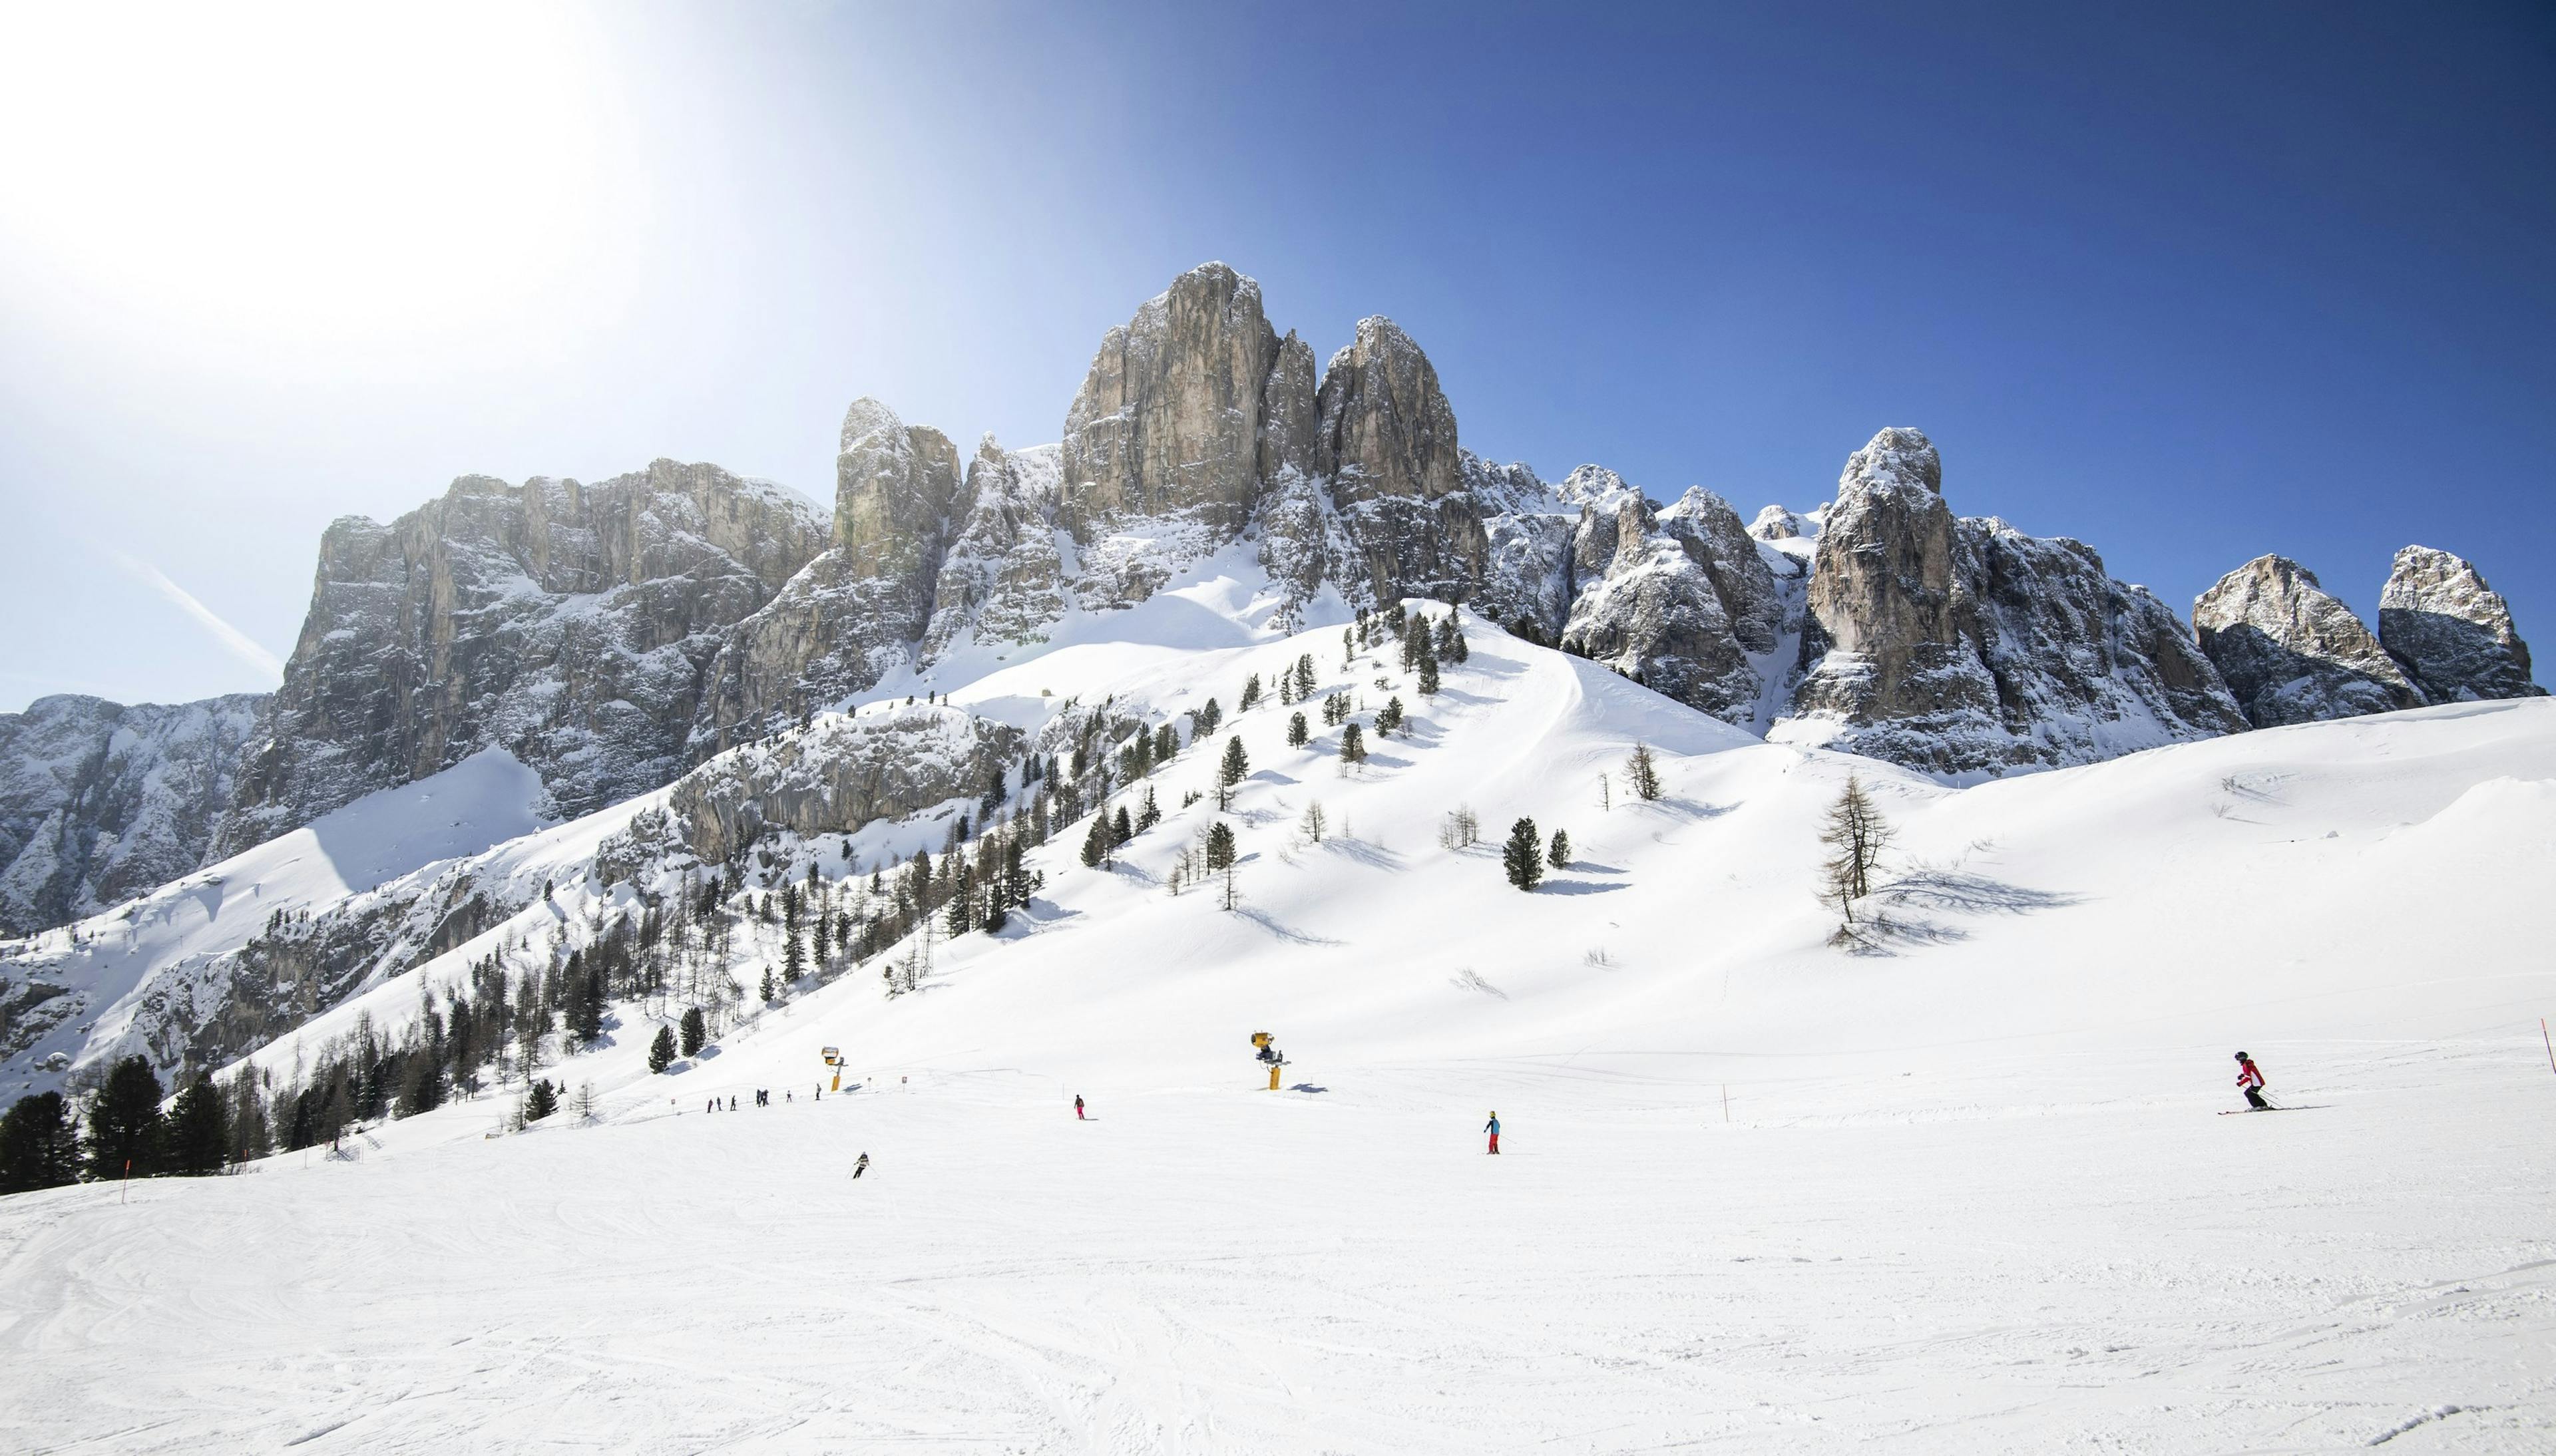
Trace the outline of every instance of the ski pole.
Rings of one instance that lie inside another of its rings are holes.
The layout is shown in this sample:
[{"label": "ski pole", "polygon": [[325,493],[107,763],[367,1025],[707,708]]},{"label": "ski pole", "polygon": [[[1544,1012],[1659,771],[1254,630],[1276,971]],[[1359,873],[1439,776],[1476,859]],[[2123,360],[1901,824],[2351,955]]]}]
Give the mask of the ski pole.
[{"label": "ski pole", "polygon": [[2542,1042],[2548,1046],[2551,1065],[2551,1072],[2556,1072],[2556,1040],[2550,1040],[2547,1019],[2541,1018],[2542,1033]]}]

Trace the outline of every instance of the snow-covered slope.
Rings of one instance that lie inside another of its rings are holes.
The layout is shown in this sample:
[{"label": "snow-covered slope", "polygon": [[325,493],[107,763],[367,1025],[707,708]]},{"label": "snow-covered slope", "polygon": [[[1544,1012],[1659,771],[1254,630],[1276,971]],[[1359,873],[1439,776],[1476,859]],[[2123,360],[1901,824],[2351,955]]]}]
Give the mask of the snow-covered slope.
[{"label": "snow-covered slope", "polygon": [[[8,1097],[55,1086],[72,1069],[140,1050],[165,1065],[177,1064],[230,998],[234,953],[279,920],[344,908],[370,894],[398,898],[401,883],[432,867],[525,835],[536,827],[541,780],[500,750],[487,750],[440,774],[367,796],[297,829],[180,879],[106,912],[22,940],[0,941],[0,999],[12,1013],[0,1030]],[[316,985],[305,1014],[320,1007]]]},{"label": "snow-covered slope", "polygon": [[[1280,641],[1066,644],[954,694],[1037,740],[1093,703],[1151,722],[1220,699],[1225,724],[1147,779],[1166,816],[1100,868],[1078,863],[1079,823],[1029,855],[1045,886],[1001,933],[941,940],[908,995],[879,975],[913,947],[735,1017],[708,1050],[651,1076],[642,1058],[668,997],[617,1006],[603,1045],[545,1068],[596,1103],[499,1140],[521,1088],[502,1086],[232,1179],[59,1190],[0,1203],[0,1326],[35,1393],[12,1427],[30,1446],[102,1438],[136,1449],[371,1448],[606,1440],[617,1448],[1350,1451],[1621,1450],[1725,1441],[1751,1450],[2341,1449],[2540,1450],[2556,1424],[2548,1071],[2531,1023],[2556,997],[2533,891],[2556,875],[2556,705],[2537,699],[2448,706],[2256,732],[1963,789],[1853,757],[1763,743],[1593,666],[1468,621],[1472,655],[1426,700],[1383,651],[1344,664],[1338,628]],[[362,1015],[393,1031],[484,957],[574,943],[646,878],[577,878],[657,795],[483,856],[558,891],[258,1055],[283,1086]],[[1820,814],[1853,775],[1900,831],[1861,954],[1839,950],[1812,888]],[[845,836],[777,835],[740,865],[751,882],[845,876],[940,842],[963,800]],[[1352,693],[1372,755],[1344,770],[1335,728],[1288,748],[1286,704],[1232,712],[1240,682],[1310,656],[1324,693]],[[1502,882],[1496,844],[1518,816],[1571,832],[1571,862],[1530,895]],[[1237,909],[1211,883],[1169,890],[1182,847],[1218,816],[1238,830]],[[2295,1114],[2222,1120],[2234,1046],[2250,1046]],[[121,1289],[170,1287],[144,1362],[122,1358]],[[1228,736],[1251,760],[1229,814],[1200,798]],[[1628,801],[1621,766],[1636,741],[1659,755],[1665,795]],[[1275,1032],[1291,1091],[1262,1092],[1250,1031]],[[773,943],[746,918],[731,970],[758,977]],[[1485,843],[1443,848],[1447,813],[1470,805]],[[1411,729],[1374,738],[1374,710],[1398,694]],[[1474,1132],[1495,1108],[1508,1136],[1495,1162]]]}]

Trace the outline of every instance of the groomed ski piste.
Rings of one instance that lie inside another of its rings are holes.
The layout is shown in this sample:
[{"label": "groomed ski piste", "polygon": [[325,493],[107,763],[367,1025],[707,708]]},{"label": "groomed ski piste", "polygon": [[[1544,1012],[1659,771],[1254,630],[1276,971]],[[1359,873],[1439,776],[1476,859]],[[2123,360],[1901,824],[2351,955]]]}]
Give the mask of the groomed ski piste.
[{"label": "groomed ski piste", "polygon": [[[543,1069],[596,1105],[506,1133],[520,1083],[219,1177],[80,1185],[0,1200],[1,1446],[14,1451],[1214,1452],[1753,1451],[2545,1451],[2556,1443],[2556,1089],[2537,1019],[2556,1012],[2544,900],[2556,877],[2556,701],[2475,703],[2260,732],[1958,789],[1867,760],[1758,741],[1594,667],[1467,619],[1471,655],[1426,699],[1384,648],[1343,667],[1340,627],[1065,645],[957,688],[956,704],[1018,722],[1107,694],[1159,718],[1219,698],[1226,722],[1152,777],[1166,818],[1099,869],[1078,862],[1079,822],[1030,856],[1046,886],[1002,933],[941,940],[916,992],[891,996],[878,960],[737,1021],[705,1054],[647,1072],[648,1008],[617,1006],[606,1045]],[[591,908],[577,869],[640,802],[501,845],[510,873],[563,884],[519,916],[258,1054],[284,1067],[365,1012],[395,1028],[429,985],[544,915],[571,926]],[[1814,898],[1820,818],[1853,774],[1899,831],[1862,954],[1829,944],[1838,917]],[[1280,704],[1232,712],[1239,686],[1304,656],[1361,703],[1370,759],[1344,770],[1334,728],[1291,750]],[[1215,756],[1237,734],[1252,766],[1235,798],[1237,908],[1212,882],[1169,893],[1170,867],[1213,817]],[[1503,882],[1498,845],[1518,816],[1570,832],[1574,859],[1529,895]],[[2242,1047],[2295,1115],[2226,1117]],[[934,820],[863,830],[853,863],[940,843]],[[1205,580],[1160,610],[1242,614],[1250,584]],[[1637,741],[1659,756],[1663,797],[1632,799],[1621,768]],[[1478,815],[1481,843],[1444,849],[1440,826],[1460,806]],[[1274,1093],[1247,1040],[1259,1030],[1289,1057]],[[1389,693],[1413,715],[1407,733],[1372,734]]]}]

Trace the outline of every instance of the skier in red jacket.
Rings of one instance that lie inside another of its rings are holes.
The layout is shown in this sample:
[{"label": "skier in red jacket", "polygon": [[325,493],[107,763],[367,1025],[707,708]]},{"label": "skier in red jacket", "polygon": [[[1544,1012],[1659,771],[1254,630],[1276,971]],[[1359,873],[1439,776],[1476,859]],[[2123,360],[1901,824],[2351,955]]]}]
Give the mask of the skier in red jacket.
[{"label": "skier in red jacket", "polygon": [[2239,1051],[2235,1054],[2240,1068],[2236,1084],[2244,1095],[2252,1110],[2271,1110],[2263,1096],[2264,1078],[2259,1068],[2245,1051]]}]

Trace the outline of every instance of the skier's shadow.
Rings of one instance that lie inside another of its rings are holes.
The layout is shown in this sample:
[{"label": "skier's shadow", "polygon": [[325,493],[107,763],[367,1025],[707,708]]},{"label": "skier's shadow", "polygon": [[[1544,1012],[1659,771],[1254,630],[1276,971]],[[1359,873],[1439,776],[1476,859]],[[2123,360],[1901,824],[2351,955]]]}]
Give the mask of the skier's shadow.
[{"label": "skier's shadow", "polygon": [[1307,1083],[1297,1083],[1287,1089],[1295,1092],[1319,1094],[1328,1092],[1328,1087]]}]

